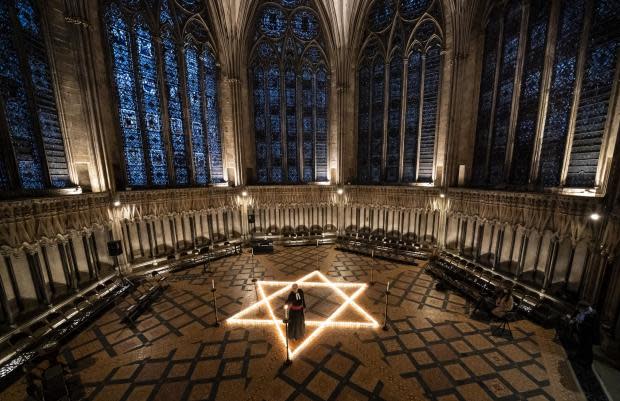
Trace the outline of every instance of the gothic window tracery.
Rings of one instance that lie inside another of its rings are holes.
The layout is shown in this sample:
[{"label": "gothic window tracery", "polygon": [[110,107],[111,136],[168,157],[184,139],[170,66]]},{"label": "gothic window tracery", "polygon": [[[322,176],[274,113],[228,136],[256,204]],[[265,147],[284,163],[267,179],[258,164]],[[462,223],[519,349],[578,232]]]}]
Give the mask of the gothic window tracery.
[{"label": "gothic window tracery", "polygon": [[17,189],[34,190],[63,188],[71,185],[64,140],[62,135],[48,56],[38,8],[36,3],[31,0],[12,0],[0,2],[0,139],[2,146],[2,160],[0,164],[0,190]]},{"label": "gothic window tracery", "polygon": [[[214,184],[224,181],[218,105],[218,71],[209,33],[204,22],[204,4],[194,0],[164,0],[160,1],[132,0],[107,0],[105,18],[114,86],[117,100],[119,124],[123,149],[126,184],[130,187],[159,187]],[[189,110],[184,116],[184,107]]]},{"label": "gothic window tracery", "polygon": [[256,146],[256,171],[258,183],[292,183],[328,181],[328,126],[329,72],[321,25],[312,0],[280,0],[265,3],[259,8],[256,23],[257,27],[250,55],[250,80],[252,87],[255,138]]},{"label": "gothic window tracery", "polygon": [[442,33],[438,22],[441,18],[439,2],[430,0],[375,0],[368,13],[366,37],[363,43],[358,71],[358,182],[368,184],[408,182],[433,182],[439,94],[441,84],[441,59]]}]

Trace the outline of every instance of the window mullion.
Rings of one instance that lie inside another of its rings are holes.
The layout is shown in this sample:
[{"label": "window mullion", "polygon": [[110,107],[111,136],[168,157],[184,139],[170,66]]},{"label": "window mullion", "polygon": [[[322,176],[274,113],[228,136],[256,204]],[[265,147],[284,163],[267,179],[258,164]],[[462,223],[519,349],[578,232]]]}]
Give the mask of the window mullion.
[{"label": "window mullion", "polygon": [[287,144],[288,127],[287,120],[287,113],[288,115],[286,92],[287,92],[286,81],[286,74],[287,70],[285,61],[281,60],[280,65],[280,100],[280,134],[281,152],[280,156],[282,176],[282,184],[289,181],[288,175]]},{"label": "window mullion", "polygon": [[424,52],[421,56],[420,86],[419,99],[419,115],[418,122],[417,139],[416,146],[417,144],[416,157],[415,182],[418,182],[419,178],[420,162],[420,155],[422,139],[423,112],[424,102],[425,75],[426,63],[426,53]]},{"label": "window mullion", "polygon": [[388,136],[389,107],[390,93],[390,69],[389,71],[390,64],[388,59],[389,53],[384,61],[384,79],[383,92],[384,90],[383,99],[383,132],[381,164],[381,171],[380,182],[386,182],[387,173],[386,175],[387,168],[387,158]]},{"label": "window mullion", "polygon": [[497,55],[496,60],[493,89],[493,98],[489,120],[489,134],[487,140],[483,173],[484,177],[482,181],[487,186],[489,179],[489,171],[492,143],[493,145],[494,133],[495,117],[497,106],[499,84],[501,69],[500,71],[503,54],[503,47],[505,23],[505,19],[502,15],[498,37],[498,41],[496,45],[496,53]]},{"label": "window mullion", "polygon": [[317,72],[316,67],[312,72],[312,88],[313,110],[313,158],[313,164],[314,164],[312,181],[315,182],[317,179],[317,175],[318,171],[317,166],[317,138],[316,136],[318,124],[317,123]]},{"label": "window mullion", "polygon": [[594,0],[589,0],[586,5],[584,21],[580,39],[580,46],[577,58],[576,75],[572,103],[569,120],[565,147],[561,173],[560,178],[560,187],[564,187],[566,183],[572,148],[575,131],[576,121],[580,98],[587,55],[588,41],[591,25],[594,6]]},{"label": "window mullion", "polygon": [[211,170],[211,156],[208,144],[208,126],[206,94],[207,90],[206,85],[206,69],[204,64],[203,55],[205,49],[203,44],[202,50],[197,51],[198,74],[199,80],[199,90],[201,110],[203,145],[205,154],[205,161],[207,180],[207,185],[212,183]]},{"label": "window mullion", "polygon": [[516,128],[519,112],[522,82],[526,52],[528,45],[528,29],[530,21],[535,22],[531,17],[530,8],[530,3],[524,4],[522,8],[521,22],[520,29],[519,46],[515,71],[511,110],[509,121],[508,133],[506,141],[506,148],[503,179],[503,184],[510,181],[511,168],[514,145]]},{"label": "window mullion", "polygon": [[192,187],[197,185],[196,176],[196,171],[192,137],[193,137],[193,125],[190,110],[190,94],[188,91],[187,68],[186,59],[186,47],[178,43],[177,48],[177,57],[179,76],[180,95],[183,117],[185,122],[184,127],[186,143],[187,144],[186,151],[186,160],[188,164],[189,174],[189,183]]},{"label": "window mullion", "polygon": [[172,144],[172,135],[170,123],[168,104],[168,100],[165,81],[164,60],[162,49],[161,29],[158,34],[152,33],[152,39],[154,43],[156,63],[156,67],[158,79],[158,90],[160,101],[160,113],[162,137],[166,151],[166,156],[168,169],[168,182],[173,186],[177,186]]},{"label": "window mullion", "polygon": [[408,63],[409,57],[405,56],[406,53],[403,53],[403,68],[401,84],[401,116],[399,132],[400,132],[399,167],[398,181],[399,183],[403,181],[404,171],[404,162],[405,156],[404,151],[405,145],[407,109],[408,107],[407,101],[408,91]]},{"label": "window mullion", "polygon": [[136,20],[132,18],[128,30],[130,38],[130,51],[132,55],[133,73],[137,97],[136,108],[139,116],[137,120],[143,148],[143,155],[145,162],[147,181],[147,186],[153,186],[152,169],[149,146],[146,133],[146,125],[145,120],[146,116],[143,104],[144,100],[142,77],[139,70],[138,61],[139,56],[135,28],[135,24]]},{"label": "window mullion", "polygon": [[541,85],[538,113],[532,157],[530,168],[529,184],[532,184],[538,181],[540,172],[540,162],[545,126],[549,104],[548,100],[551,88],[555,58],[556,41],[560,22],[561,11],[560,2],[553,2],[551,7],[547,40],[545,52],[545,63]]}]

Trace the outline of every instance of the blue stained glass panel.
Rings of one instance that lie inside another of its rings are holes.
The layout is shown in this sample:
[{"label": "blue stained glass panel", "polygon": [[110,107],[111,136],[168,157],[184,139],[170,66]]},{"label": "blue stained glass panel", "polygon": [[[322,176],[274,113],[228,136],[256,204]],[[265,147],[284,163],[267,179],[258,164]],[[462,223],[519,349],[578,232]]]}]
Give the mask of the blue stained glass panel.
[{"label": "blue stained glass panel", "polygon": [[596,177],[601,148],[607,120],[618,56],[618,49],[620,45],[620,5],[619,1],[603,0],[596,0],[591,30],[587,48],[586,63],[577,112],[577,116],[566,182],[567,187],[594,187],[596,183]]},{"label": "blue stained glass panel", "polygon": [[191,125],[191,136],[194,166],[195,176],[195,180],[198,185],[207,185],[209,181],[209,170],[208,161],[207,144],[205,140],[203,118],[204,114],[202,104],[202,97],[200,78],[200,67],[197,48],[188,45],[185,50],[185,62],[187,77],[187,92]]},{"label": "blue stained glass panel", "polygon": [[267,36],[273,38],[279,38],[283,35],[286,28],[286,17],[283,11],[276,7],[268,6],[263,9],[262,14],[260,20],[260,28],[263,33]]},{"label": "blue stained glass panel", "polygon": [[370,181],[369,172],[369,144],[370,126],[371,94],[371,71],[365,60],[358,72],[358,89],[359,93],[358,98],[358,161],[357,165],[358,179],[361,183],[366,183]]},{"label": "blue stained glass panel", "polygon": [[512,105],[515,76],[516,64],[519,45],[522,10],[520,0],[512,0],[507,6],[507,10],[504,22],[504,34],[502,48],[502,56],[499,73],[498,94],[493,131],[489,168],[489,185],[494,186],[504,182],[506,152]]},{"label": "blue stained glass panel", "polygon": [[151,170],[151,176],[152,184],[156,186],[164,186],[168,184],[168,167],[166,151],[161,127],[159,97],[157,81],[157,62],[153,44],[151,38],[151,33],[145,23],[138,19],[134,27],[136,42],[138,72],[141,88],[142,116],[148,147],[148,157]]},{"label": "blue stained glass panel", "polygon": [[[66,159],[64,142],[59,122],[53,85],[46,50],[41,39],[36,10],[29,1],[22,1],[16,3],[20,24],[24,29],[22,38],[26,41],[26,54],[33,91],[33,100],[36,107],[40,133],[43,145],[43,151],[51,186],[55,188],[67,187],[70,183],[68,164]],[[29,21],[25,24],[22,20]]]},{"label": "blue stained glass panel", "polygon": [[288,65],[285,69],[285,86],[286,108],[287,152],[288,180],[294,183],[299,181],[298,157],[297,134],[297,93],[296,89],[297,81],[296,71],[293,65]]},{"label": "blue stained glass panel", "polygon": [[4,115],[9,131],[10,139],[16,161],[21,187],[25,189],[43,189],[45,185],[42,163],[42,153],[37,142],[28,104],[24,79],[20,72],[21,70],[18,55],[14,46],[11,20],[7,2],[0,2],[0,95],[3,101],[4,109]]},{"label": "blue stained glass panel", "polygon": [[416,50],[411,53],[408,62],[407,87],[407,103],[404,145],[403,154],[404,158],[403,165],[403,182],[413,182],[416,180],[417,166],[418,140],[418,136],[420,116],[420,98],[421,84],[422,56],[420,52]]},{"label": "blue stained glass panel", "polygon": [[257,178],[259,183],[265,183],[269,182],[268,164],[269,166],[266,127],[266,83],[264,70],[258,66],[253,69],[253,84],[255,137],[256,149],[256,156]]},{"label": "blue stained glass panel", "polygon": [[324,67],[320,67],[316,74],[316,136],[315,140],[316,176],[315,180],[318,182],[328,181],[328,151],[327,124],[328,74]]},{"label": "blue stained glass panel", "polygon": [[136,84],[133,71],[133,59],[130,46],[131,40],[126,23],[115,4],[111,4],[106,13],[109,39],[112,48],[113,72],[118,99],[120,123],[123,140],[125,164],[127,177],[127,183],[131,186],[147,186],[146,164],[141,132],[138,121]]},{"label": "blue stained glass panel", "polygon": [[497,56],[497,50],[499,38],[500,18],[496,10],[489,18],[489,23],[486,28],[484,55],[480,91],[479,107],[476,134],[476,140],[474,152],[474,160],[472,176],[473,185],[480,186],[486,184],[487,170],[487,161],[489,157],[488,149],[490,137],[491,112],[495,95],[494,86],[496,72]]},{"label": "blue stained glass panel", "polygon": [[369,13],[370,29],[373,31],[380,31],[386,28],[390,23],[394,15],[396,9],[394,0],[376,0],[373,5]]},{"label": "blue stained glass panel", "polygon": [[0,157],[0,189],[3,190],[8,190],[10,187],[9,173],[6,167],[6,163],[3,157]]},{"label": "blue stained glass panel", "polygon": [[210,164],[210,182],[215,183],[220,183],[224,182],[223,165],[221,143],[219,124],[219,113],[216,60],[214,55],[208,48],[202,53],[201,58],[204,68],[204,86],[207,126],[207,141]]},{"label": "blue stained glass panel", "polygon": [[315,94],[313,81],[314,75],[312,71],[308,66],[302,67],[301,81],[302,97],[302,113],[303,135],[302,151],[303,157],[303,182],[313,182],[315,177],[314,164],[314,134],[315,130],[314,119],[314,94]]},{"label": "blue stained glass panel", "polygon": [[405,18],[411,20],[416,19],[423,15],[426,10],[430,4],[431,0],[400,0],[400,7],[401,15]]},{"label": "blue stained glass panel", "polygon": [[187,162],[187,146],[184,131],[185,124],[183,117],[183,110],[181,100],[179,71],[176,45],[169,32],[165,30],[162,35],[162,45],[164,64],[164,74],[166,90],[170,134],[173,156],[173,160],[175,179],[177,185],[188,185],[190,181],[189,178],[189,170]]},{"label": "blue stained glass panel", "polygon": [[435,148],[435,142],[437,122],[441,57],[440,55],[441,49],[438,47],[433,47],[427,51],[424,70],[424,89],[422,109],[422,119],[420,137],[419,166],[418,177],[418,182],[432,182],[433,178],[433,167]]},{"label": "blue stained glass panel", "polygon": [[170,11],[168,0],[162,0],[160,14],[160,22],[162,25],[169,24],[167,25],[171,25],[173,24],[173,20]]},{"label": "blue stained glass panel", "polygon": [[427,41],[433,34],[437,32],[437,28],[434,22],[427,19],[416,29],[415,36],[416,39],[423,43]]},{"label": "blue stained glass panel", "polygon": [[396,52],[391,61],[389,67],[389,83],[388,118],[387,152],[386,167],[386,182],[396,182],[399,180],[400,166],[400,133],[401,117],[403,61],[402,56]]},{"label": "blue stained glass panel", "polygon": [[283,179],[282,162],[282,141],[280,93],[280,70],[278,66],[273,65],[268,69],[267,80],[267,86],[269,98],[270,135],[271,159],[271,181],[277,183],[281,183]]},{"label": "blue stained glass panel", "polygon": [[377,57],[373,66],[372,77],[372,100],[370,150],[370,179],[372,183],[379,183],[382,178],[383,140],[384,105],[385,70],[383,61]]},{"label": "blue stained glass panel", "polygon": [[545,48],[550,7],[549,3],[545,0],[536,0],[531,2],[528,26],[526,51],[519,107],[512,159],[511,184],[522,185],[528,184],[538,116],[542,76],[545,63]]},{"label": "blue stained glass panel", "polygon": [[15,6],[17,13],[17,17],[22,28],[32,36],[38,37],[40,32],[37,14],[31,0],[15,0]]},{"label": "blue stained glass panel", "polygon": [[302,9],[295,13],[293,17],[293,31],[297,37],[301,39],[306,41],[314,39],[318,34],[319,28],[319,24],[318,19],[314,13],[307,9]]},{"label": "blue stained glass panel", "polygon": [[585,4],[584,0],[577,0],[569,2],[563,2],[558,30],[554,63],[551,86],[549,96],[549,102],[541,151],[540,172],[540,179],[545,188],[559,185],[568,128],[569,119],[576,77],[576,62],[584,19]]}]

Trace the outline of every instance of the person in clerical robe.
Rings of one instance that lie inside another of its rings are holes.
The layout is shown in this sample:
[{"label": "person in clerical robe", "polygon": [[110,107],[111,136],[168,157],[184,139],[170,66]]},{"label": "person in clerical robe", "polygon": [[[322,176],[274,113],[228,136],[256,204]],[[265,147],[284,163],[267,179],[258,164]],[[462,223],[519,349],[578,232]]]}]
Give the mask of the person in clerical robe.
[{"label": "person in clerical robe", "polygon": [[292,289],[288,296],[286,303],[289,312],[288,335],[289,339],[296,340],[303,338],[305,334],[305,321],[304,310],[306,306],[303,289],[302,291],[297,284],[293,284]]}]

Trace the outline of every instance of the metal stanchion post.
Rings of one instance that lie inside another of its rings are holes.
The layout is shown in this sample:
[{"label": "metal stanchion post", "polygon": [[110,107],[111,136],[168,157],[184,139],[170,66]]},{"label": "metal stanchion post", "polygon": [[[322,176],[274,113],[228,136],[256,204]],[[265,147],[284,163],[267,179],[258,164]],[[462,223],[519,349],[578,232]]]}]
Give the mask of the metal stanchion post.
[{"label": "metal stanchion post", "polygon": [[375,284],[374,280],[373,279],[374,261],[374,250],[372,250],[371,257],[371,266],[370,277],[370,281],[369,283],[371,286]]},{"label": "metal stanchion post", "polygon": [[319,247],[319,241],[317,238],[316,245],[317,252],[316,255],[316,269],[318,272],[319,268],[319,255],[318,251]]},{"label": "metal stanchion post", "polygon": [[390,291],[388,290],[386,290],[385,295],[385,304],[384,321],[383,328],[382,326],[383,331],[388,331],[388,296],[390,295]]},{"label": "metal stanchion post", "polygon": [[288,314],[288,305],[285,305],[285,317],[283,320],[284,325],[285,323],[285,328],[286,348],[286,359],[284,363],[285,366],[289,366],[292,364],[292,360],[290,359],[289,350],[289,346],[288,325],[289,321]]},{"label": "metal stanchion post", "polygon": [[212,288],[213,297],[213,301],[215,313],[215,322],[214,326],[217,327],[221,326],[220,325],[218,317],[217,299],[216,294],[216,288]]}]

